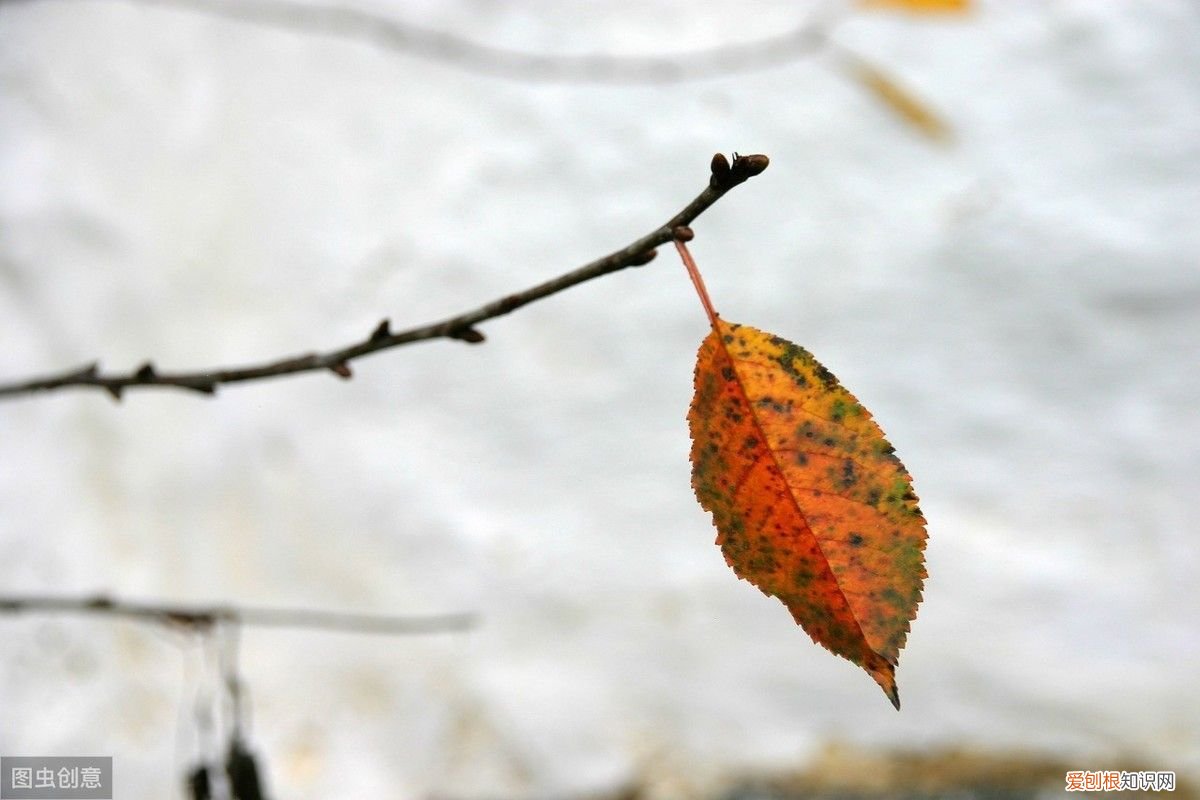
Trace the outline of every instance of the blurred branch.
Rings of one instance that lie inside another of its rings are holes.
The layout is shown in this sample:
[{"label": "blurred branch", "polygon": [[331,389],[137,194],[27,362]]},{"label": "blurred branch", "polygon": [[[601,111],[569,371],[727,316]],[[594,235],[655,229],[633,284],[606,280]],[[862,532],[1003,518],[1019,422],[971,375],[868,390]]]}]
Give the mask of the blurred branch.
[{"label": "blurred branch", "polygon": [[[918,132],[934,140],[946,140],[950,128],[936,113],[882,70],[857,57],[830,37],[846,6],[832,3],[821,5],[804,20],[783,33],[748,42],[692,50],[672,56],[552,55],[529,53],[482,44],[450,33],[432,30],[360,9],[275,0],[124,0],[129,3],[166,8],[275,29],[366,43],[381,49],[430,60],[478,74],[529,82],[612,84],[660,84],[712,78],[777,66],[822,52],[832,53],[845,71]],[[968,0],[864,0],[863,7],[890,7],[918,14],[962,12],[968,8]],[[0,6],[43,1],[47,0],[0,0]]]},{"label": "blurred branch", "polygon": [[[669,57],[590,55],[539,55],[482,44],[448,33],[432,30],[364,10],[345,7],[273,0],[126,0],[136,4],[174,9],[277,29],[362,42],[387,50],[433,61],[477,73],[531,82],[572,82],[624,84],[680,82],[766,68],[796,60],[819,51],[834,20],[834,7],[825,7],[786,33],[745,43],[696,50]],[[31,2],[35,0],[0,0],[0,5]]]},{"label": "blurred branch", "polygon": [[685,227],[734,187],[765,170],[769,161],[764,155],[739,156],[735,153],[732,165],[720,154],[713,157],[709,185],[681,211],[655,230],[623,248],[572,271],[523,291],[505,296],[473,310],[430,324],[392,333],[388,319],[384,319],[361,341],[333,350],[294,356],[271,362],[247,367],[176,373],[160,373],[150,361],[128,374],[104,374],[96,363],[51,376],[0,384],[0,398],[73,387],[102,388],[118,401],[126,389],[136,387],[173,387],[212,395],[219,385],[322,370],[328,370],[343,378],[351,378],[350,361],[376,352],[420,341],[443,338],[456,339],[474,344],[484,342],[484,335],[474,326],[581,283],[628,267],[646,264],[655,256],[657,247],[674,239],[676,228]]},{"label": "blurred branch", "polygon": [[328,630],[387,635],[415,634],[459,631],[471,628],[477,623],[473,614],[455,614],[420,616],[387,616],[293,609],[274,609],[227,605],[213,606],[188,606],[122,601],[106,595],[77,598],[33,595],[0,596],[0,614],[40,613],[45,614],[98,614],[135,619],[166,626],[206,630],[220,623],[233,623],[249,626]]}]

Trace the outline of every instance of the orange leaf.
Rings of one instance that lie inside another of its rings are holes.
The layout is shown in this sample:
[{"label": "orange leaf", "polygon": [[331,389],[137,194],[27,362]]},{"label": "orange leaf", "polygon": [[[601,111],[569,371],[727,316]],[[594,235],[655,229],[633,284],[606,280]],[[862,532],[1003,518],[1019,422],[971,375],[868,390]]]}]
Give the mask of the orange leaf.
[{"label": "orange leaf", "polygon": [[968,11],[970,4],[969,0],[859,0],[859,5],[868,9],[876,9],[880,8],[904,11],[912,13],[963,13]]},{"label": "orange leaf", "polygon": [[941,141],[949,138],[951,128],[930,107],[882,71],[859,59],[853,59],[849,65],[855,77],[894,113],[932,140]]},{"label": "orange leaf", "polygon": [[749,326],[726,322],[712,315],[713,328],[700,347],[695,375],[695,394],[688,418],[692,439],[693,486],[700,504],[712,513],[723,555],[736,574],[782,602],[813,640],[867,670],[899,709],[894,670],[921,597],[924,576],[925,525],[908,474],[866,409],[806,349]]}]

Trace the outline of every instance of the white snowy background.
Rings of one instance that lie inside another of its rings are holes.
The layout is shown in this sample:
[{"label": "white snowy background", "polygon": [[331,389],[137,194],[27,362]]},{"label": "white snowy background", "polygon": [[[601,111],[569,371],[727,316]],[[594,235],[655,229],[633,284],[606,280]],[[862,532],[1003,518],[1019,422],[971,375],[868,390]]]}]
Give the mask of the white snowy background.
[{"label": "white snowy background", "polygon": [[[883,750],[958,747],[1043,753],[1094,770],[1130,761],[1200,779],[1200,589],[1195,496],[1200,467],[1200,12],[1194,2],[983,2],[965,19],[852,12],[833,35],[916,91],[954,126],[946,146],[924,140],[823,55],[752,73],[669,85],[607,86],[513,81],[352,42],[120,0],[0,2],[0,381],[101,361],[124,371],[151,357],[163,370],[233,365],[351,342],[387,315],[398,327],[438,319],[555,275],[630,242],[668,218],[703,187],[713,151],[766,152],[772,166],[698,219],[694,249],[720,312],[806,345],[874,412],[912,473],[929,523],[928,584],[898,674],[904,708],[898,715],[863,671],[813,645],[781,606],[731,575],[690,489],[685,416],[704,315],[673,252],[485,324],[486,344],[424,343],[357,362],[352,382],[321,374],[227,388],[214,400],[172,391],[132,391],[119,406],[100,392],[64,392],[0,403],[0,591],[326,608],[369,613],[479,612],[474,632],[393,638],[247,628],[240,659],[252,704],[251,735],[275,797],[580,797],[645,783],[654,797],[706,796],[732,775],[799,769],[830,741]],[[120,621],[0,616],[0,754],[113,754],[120,798],[180,797],[180,772],[207,746],[192,710],[212,688],[204,654],[184,636]],[[495,46],[530,52],[661,55],[775,35],[804,19],[805,3],[360,1],[358,7]]]}]

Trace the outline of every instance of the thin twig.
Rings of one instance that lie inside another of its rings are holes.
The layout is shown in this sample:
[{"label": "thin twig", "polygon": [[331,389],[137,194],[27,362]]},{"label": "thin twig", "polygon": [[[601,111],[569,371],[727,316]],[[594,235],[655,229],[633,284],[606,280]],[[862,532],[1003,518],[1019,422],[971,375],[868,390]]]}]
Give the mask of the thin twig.
[{"label": "thin twig", "polygon": [[[668,83],[707,78],[781,65],[815,53],[823,48],[837,8],[822,8],[789,31],[750,42],[691,51],[670,57],[591,55],[574,56],[534,54],[482,44],[450,33],[435,31],[362,9],[276,0],[126,0],[136,4],[168,8],[272,28],[366,43],[386,50],[429,60],[479,74],[529,82],[560,82],[614,84]],[[0,0],[0,5],[27,3],[35,0]]]},{"label": "thin twig", "polygon": [[0,384],[0,398],[73,387],[102,388],[118,401],[126,389],[137,387],[172,387],[212,395],[220,385],[328,369],[341,378],[351,378],[351,361],[376,352],[420,341],[447,338],[473,343],[484,342],[484,335],[474,326],[581,283],[628,267],[646,264],[655,256],[655,248],[672,240],[678,227],[686,226],[735,186],[767,168],[768,158],[762,155],[739,156],[734,154],[733,163],[718,170],[715,156],[709,185],[682,210],[660,227],[623,248],[570,272],[520,292],[505,296],[473,310],[430,324],[393,333],[387,319],[382,320],[365,339],[337,349],[294,356],[272,362],[237,368],[223,368],[194,372],[161,373],[149,360],[129,374],[102,373],[97,362],[50,376]]},{"label": "thin twig", "polygon": [[147,603],[119,600],[107,595],[76,597],[37,595],[0,596],[0,614],[40,613],[45,614],[99,614],[135,619],[159,625],[207,630],[219,623],[231,623],[249,626],[328,630],[373,634],[392,635],[451,632],[470,629],[478,622],[474,614],[453,614],[418,616],[368,615],[314,610],[265,608],[230,605],[188,606],[159,603]]}]

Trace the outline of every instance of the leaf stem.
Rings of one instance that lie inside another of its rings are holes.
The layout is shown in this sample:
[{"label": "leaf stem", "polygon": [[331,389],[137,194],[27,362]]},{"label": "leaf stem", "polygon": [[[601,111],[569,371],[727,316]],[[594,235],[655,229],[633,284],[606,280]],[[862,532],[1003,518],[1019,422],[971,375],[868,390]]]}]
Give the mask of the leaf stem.
[{"label": "leaf stem", "polygon": [[698,294],[705,311],[714,330],[717,328],[717,315],[697,266],[684,240],[680,238],[675,238],[675,245],[687,270],[689,276]]}]

